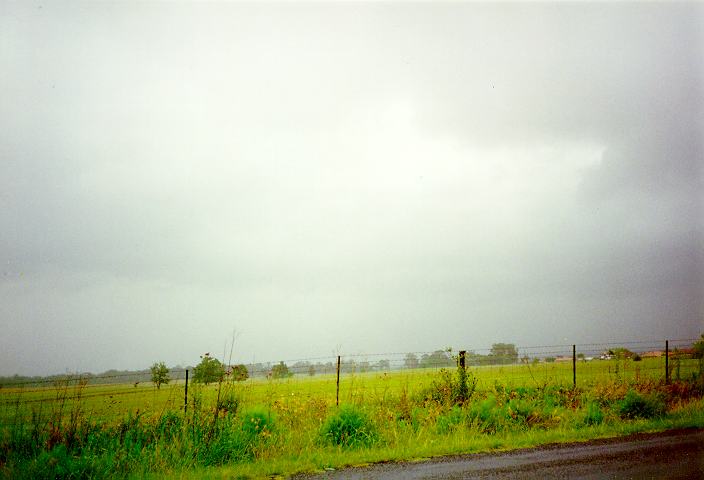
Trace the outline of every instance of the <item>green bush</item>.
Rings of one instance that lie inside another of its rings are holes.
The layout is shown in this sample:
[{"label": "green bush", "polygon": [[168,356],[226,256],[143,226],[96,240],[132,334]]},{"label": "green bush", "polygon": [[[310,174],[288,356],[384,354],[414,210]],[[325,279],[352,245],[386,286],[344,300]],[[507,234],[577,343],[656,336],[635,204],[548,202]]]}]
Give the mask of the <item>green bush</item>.
[{"label": "green bush", "polygon": [[604,415],[598,403],[596,402],[590,402],[587,407],[583,421],[584,424],[589,426],[594,425],[598,425],[602,423],[604,418]]},{"label": "green bush", "polygon": [[375,428],[364,413],[355,407],[349,406],[342,406],[340,410],[330,417],[326,421],[322,428],[322,436],[334,444],[344,446],[351,446],[368,445],[374,442],[377,436]]},{"label": "green bush", "polygon": [[503,408],[500,407],[495,397],[489,396],[487,399],[472,403],[467,413],[469,419],[473,421],[482,432],[486,433],[494,433],[505,427],[507,423],[506,414]]},{"label": "green bush", "polygon": [[532,426],[542,422],[542,415],[536,404],[536,402],[530,399],[515,398],[510,400],[505,406],[506,412],[506,417],[516,426]]},{"label": "green bush", "polygon": [[244,413],[242,419],[242,430],[248,439],[253,441],[262,436],[266,436],[272,432],[274,427],[274,418],[269,412],[258,409],[254,409]]},{"label": "green bush", "polygon": [[437,417],[436,426],[439,433],[444,434],[456,429],[460,425],[464,423],[465,419],[465,413],[459,406],[455,406],[446,413]]},{"label": "green bush", "polygon": [[665,403],[659,396],[653,395],[642,395],[633,390],[629,390],[624,399],[618,402],[617,406],[617,410],[620,416],[627,419],[644,418],[644,419],[653,418],[664,414],[666,407]]},{"label": "green bush", "polygon": [[220,465],[227,462],[251,459],[254,455],[256,448],[263,444],[273,430],[275,422],[273,417],[267,412],[263,410],[251,410],[243,414],[241,418],[237,420],[231,415],[227,415],[219,420],[214,430],[206,424],[201,424],[197,437],[203,439],[196,449],[195,464],[207,466]]}]

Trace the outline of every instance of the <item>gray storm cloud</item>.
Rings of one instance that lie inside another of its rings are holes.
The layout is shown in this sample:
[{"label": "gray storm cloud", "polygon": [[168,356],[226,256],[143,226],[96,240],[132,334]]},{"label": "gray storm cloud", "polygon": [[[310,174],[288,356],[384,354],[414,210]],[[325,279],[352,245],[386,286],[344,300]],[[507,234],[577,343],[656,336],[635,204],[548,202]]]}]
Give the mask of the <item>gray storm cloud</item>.
[{"label": "gray storm cloud", "polygon": [[430,350],[446,346],[483,348],[499,340],[529,345],[697,337],[704,329],[704,140],[704,44],[701,31],[704,9],[700,4],[169,4],[0,4],[0,293],[0,374],[142,368],[157,360],[186,365],[221,347],[234,327],[240,332],[237,353],[241,361],[327,356],[337,345],[346,353]]}]

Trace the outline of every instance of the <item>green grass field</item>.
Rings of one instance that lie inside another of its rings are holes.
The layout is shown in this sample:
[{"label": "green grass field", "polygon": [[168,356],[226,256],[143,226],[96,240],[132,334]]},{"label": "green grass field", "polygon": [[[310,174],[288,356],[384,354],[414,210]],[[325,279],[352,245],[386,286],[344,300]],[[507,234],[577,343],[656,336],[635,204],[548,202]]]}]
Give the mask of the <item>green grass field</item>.
[{"label": "green grass field", "polygon": [[704,426],[701,397],[704,389],[698,360],[684,358],[671,366],[672,385],[664,385],[664,358],[650,358],[637,362],[630,360],[596,360],[577,363],[577,389],[572,388],[572,362],[470,367],[464,381],[457,370],[422,369],[342,374],[340,381],[340,407],[336,407],[336,375],[295,376],[276,380],[254,378],[241,382],[206,385],[189,384],[188,409],[184,412],[184,385],[182,381],[156,388],[147,383],[134,384],[82,385],[75,382],[48,387],[0,388],[0,473],[9,478],[66,478],[155,475],[253,477],[309,471],[377,461],[407,459],[501,448],[511,448],[681,426]]},{"label": "green grass field", "polygon": [[[50,386],[0,389],[0,421],[12,415],[17,404],[28,406],[39,404],[45,407],[60,401],[62,397],[57,391],[64,393],[68,405],[77,400],[82,404],[86,415],[97,420],[111,420],[120,419],[130,412],[139,411],[148,416],[161,415],[164,411],[182,409],[184,402],[184,382],[180,380],[158,390],[147,381],[135,386],[131,384],[90,384],[81,389]],[[383,372],[347,373],[340,376],[340,398],[343,403],[379,403],[405,389],[409,395],[426,388],[437,376],[438,369],[406,369]],[[313,375],[298,375],[284,379],[269,380],[259,377],[236,384],[243,406],[268,406],[274,398],[299,397],[315,397],[329,405],[335,405],[336,379],[335,374]],[[477,379],[477,391],[490,391],[497,381],[509,387],[539,387],[545,385],[572,386],[572,362],[467,367]],[[637,362],[630,360],[606,360],[578,361],[576,367],[577,386],[587,388],[593,384],[608,381],[652,379],[663,379],[665,372],[664,358],[650,358]],[[679,378],[687,378],[698,371],[697,359],[682,359],[679,369]],[[217,386],[213,384],[200,388],[204,397],[215,399]],[[198,387],[191,383],[191,393]],[[675,380],[674,364],[671,374]]]}]

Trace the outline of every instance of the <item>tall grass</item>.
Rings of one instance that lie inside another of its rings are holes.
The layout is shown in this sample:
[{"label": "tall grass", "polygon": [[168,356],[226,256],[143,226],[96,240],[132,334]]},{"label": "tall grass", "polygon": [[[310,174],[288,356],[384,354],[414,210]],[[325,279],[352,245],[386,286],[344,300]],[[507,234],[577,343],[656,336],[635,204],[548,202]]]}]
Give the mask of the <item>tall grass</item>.
[{"label": "tall grass", "polygon": [[154,412],[132,407],[119,419],[94,416],[83,393],[85,384],[56,384],[50,409],[43,402],[6,404],[0,434],[0,475],[7,478],[99,478],[194,472],[204,475],[214,467],[253,476],[319,469],[364,462],[522,446],[549,441],[559,441],[686,424],[704,426],[703,402],[704,380],[700,377],[667,385],[648,379],[614,380],[576,389],[559,385],[512,386],[496,382],[488,389],[476,390],[477,378],[465,372],[439,371],[416,389],[411,382],[402,389],[384,388],[384,384],[345,397],[345,406],[337,408],[323,395],[283,394],[272,386],[267,401],[256,404],[247,401],[247,385],[223,384],[216,389],[197,386],[188,390],[191,395],[188,410],[167,407]]}]

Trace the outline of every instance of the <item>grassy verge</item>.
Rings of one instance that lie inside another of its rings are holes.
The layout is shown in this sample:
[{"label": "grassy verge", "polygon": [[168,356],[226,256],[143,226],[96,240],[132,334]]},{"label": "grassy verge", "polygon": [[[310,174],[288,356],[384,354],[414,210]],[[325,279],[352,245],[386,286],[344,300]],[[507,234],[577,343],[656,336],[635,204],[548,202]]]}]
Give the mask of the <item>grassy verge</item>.
[{"label": "grassy verge", "polygon": [[[547,430],[507,431],[496,434],[485,434],[471,427],[443,435],[409,436],[389,444],[351,449],[339,447],[323,447],[297,455],[290,454],[268,459],[260,459],[250,463],[226,466],[212,469],[199,469],[187,471],[170,471],[167,476],[181,478],[259,478],[284,477],[298,473],[312,473],[354,466],[360,466],[389,461],[419,461],[439,456],[504,451],[553,444],[579,442],[630,435],[634,433],[655,432],[685,428],[704,428],[704,403],[701,399],[690,402],[678,409],[660,418],[610,422],[598,425],[577,428],[569,425]],[[160,475],[153,478],[165,477]]]}]

